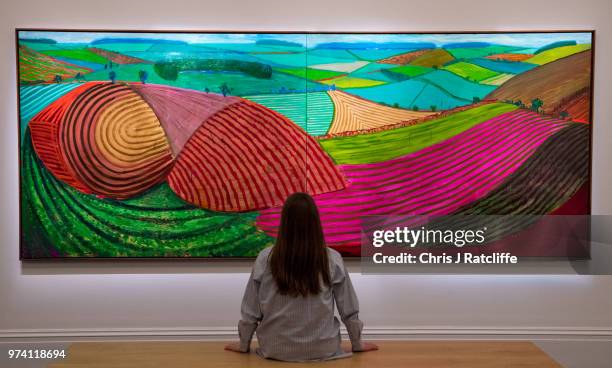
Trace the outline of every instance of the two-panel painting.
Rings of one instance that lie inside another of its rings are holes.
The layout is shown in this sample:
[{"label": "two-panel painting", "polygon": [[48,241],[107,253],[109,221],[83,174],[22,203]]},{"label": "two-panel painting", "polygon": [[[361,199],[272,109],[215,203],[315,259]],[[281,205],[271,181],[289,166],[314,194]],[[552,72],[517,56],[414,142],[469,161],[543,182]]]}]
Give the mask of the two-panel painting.
[{"label": "two-panel painting", "polygon": [[[21,255],[22,259],[101,257],[251,257],[274,242],[282,203],[290,193],[301,191],[313,194],[320,211],[326,243],[348,257],[360,255],[361,221],[366,216],[426,215],[432,218],[460,214],[504,215],[589,214],[593,32],[410,33],[252,33],[17,30],[20,153]],[[507,229],[508,236],[529,226]]]}]

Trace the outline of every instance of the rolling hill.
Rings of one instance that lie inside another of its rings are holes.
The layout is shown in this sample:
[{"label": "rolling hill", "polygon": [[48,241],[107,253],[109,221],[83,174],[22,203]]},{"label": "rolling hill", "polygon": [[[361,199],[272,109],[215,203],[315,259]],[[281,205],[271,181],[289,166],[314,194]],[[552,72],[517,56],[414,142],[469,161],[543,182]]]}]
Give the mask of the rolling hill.
[{"label": "rolling hill", "polygon": [[331,125],[328,134],[338,134],[349,131],[355,131],[376,128],[409,120],[421,118],[433,114],[430,112],[421,112],[402,109],[385,106],[339,91],[329,91],[328,93],[334,103],[335,109],[334,117]]},{"label": "rolling hill", "polygon": [[546,64],[565,57],[591,49],[591,44],[577,44],[579,45],[568,46],[564,46],[551,49],[544,51],[524,61],[529,63],[541,65]]},{"label": "rolling hill", "polygon": [[560,105],[582,90],[590,88],[591,71],[591,51],[587,50],[552,62],[535,68],[522,74],[516,76],[505,83],[486,97],[488,99],[509,100],[516,101],[520,100],[528,105],[533,99],[538,98],[543,101],[542,111],[550,114],[556,113]]},{"label": "rolling hill", "polygon": [[[362,219],[366,216],[381,216],[386,222],[380,226],[388,226],[388,222],[414,220],[395,220],[386,215],[391,213],[397,216],[410,216],[416,214],[434,217],[448,215],[474,202],[485,198],[515,172],[519,171],[546,141],[557,132],[567,127],[565,122],[543,117],[535,113],[523,110],[514,110],[485,121],[447,139],[423,149],[391,160],[370,164],[341,165],[341,169],[350,184],[346,189],[328,193],[315,197],[321,216],[327,244],[333,246],[355,246],[361,243]],[[257,219],[258,226],[271,236],[276,235],[281,208],[265,209]],[[560,170],[558,181],[573,180],[581,184],[583,176],[568,174],[566,170]],[[546,204],[562,203],[572,195],[571,188],[553,200],[544,200]],[[585,147],[581,145],[564,151],[576,151]],[[542,174],[549,175],[552,170],[539,169]],[[558,151],[563,151],[563,140]],[[527,177],[526,187],[531,183]],[[422,221],[417,217],[414,222]]]},{"label": "rolling hill", "polygon": [[413,51],[393,56],[379,60],[379,63],[388,64],[392,64],[405,65],[410,63],[417,58],[431,51],[430,49],[423,49],[421,50]]},{"label": "rolling hill", "polygon": [[57,75],[65,79],[73,77],[78,73],[90,73],[91,69],[81,67],[55,59],[56,58],[35,51],[25,46],[19,46],[19,79],[21,83],[35,83],[52,81]]},{"label": "rolling hill", "polygon": [[427,67],[441,67],[445,64],[455,59],[449,52],[443,49],[435,49],[427,52],[417,57],[409,63],[412,65]]}]

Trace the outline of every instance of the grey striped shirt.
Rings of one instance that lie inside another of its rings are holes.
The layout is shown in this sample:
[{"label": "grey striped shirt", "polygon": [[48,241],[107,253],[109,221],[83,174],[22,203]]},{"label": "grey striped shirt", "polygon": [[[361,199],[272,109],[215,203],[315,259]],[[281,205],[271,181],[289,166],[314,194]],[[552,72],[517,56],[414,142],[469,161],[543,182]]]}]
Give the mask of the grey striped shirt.
[{"label": "grey striped shirt", "polygon": [[361,334],[363,324],[358,317],[358,300],[341,256],[336,250],[328,249],[330,265],[331,287],[323,286],[321,293],[315,296],[301,297],[293,297],[280,294],[269,268],[268,260],[272,247],[261,250],[256,260],[244,294],[241,309],[241,319],[238,324],[240,340],[240,347],[243,352],[248,351],[255,330],[259,345],[257,352],[261,357],[287,361],[306,361],[335,359],[352,355],[341,350],[340,324],[334,313],[334,300],[340,316],[347,328],[353,351],[362,351]]}]

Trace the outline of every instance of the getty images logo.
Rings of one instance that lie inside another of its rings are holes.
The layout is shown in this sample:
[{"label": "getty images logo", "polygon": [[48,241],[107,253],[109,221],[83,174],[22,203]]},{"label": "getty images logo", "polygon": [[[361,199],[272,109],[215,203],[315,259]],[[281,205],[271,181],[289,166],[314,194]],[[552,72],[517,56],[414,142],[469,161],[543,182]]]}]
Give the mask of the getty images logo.
[{"label": "getty images logo", "polygon": [[417,229],[413,229],[406,227],[396,227],[395,230],[376,230],[372,232],[372,245],[377,248],[387,245],[405,246],[414,247],[421,245],[446,245],[451,244],[457,247],[462,247],[465,245],[477,245],[485,242],[485,234],[488,227],[484,227],[476,230],[440,230],[426,229],[424,226]]}]

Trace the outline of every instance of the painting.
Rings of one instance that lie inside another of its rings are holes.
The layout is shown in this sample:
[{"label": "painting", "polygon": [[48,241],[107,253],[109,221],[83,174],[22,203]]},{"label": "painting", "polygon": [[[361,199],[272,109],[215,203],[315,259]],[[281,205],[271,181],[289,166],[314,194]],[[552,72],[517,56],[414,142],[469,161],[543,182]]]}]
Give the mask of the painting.
[{"label": "painting", "polygon": [[[20,175],[20,254],[22,259],[252,257],[275,241],[283,199],[293,192],[308,192],[314,197],[320,211],[327,245],[347,256],[359,256],[363,217],[415,215],[437,218],[450,215],[590,215],[593,32],[389,33],[306,33],[50,30],[20,29],[16,31],[19,111]],[[506,237],[529,228],[529,223],[500,230]]]}]

